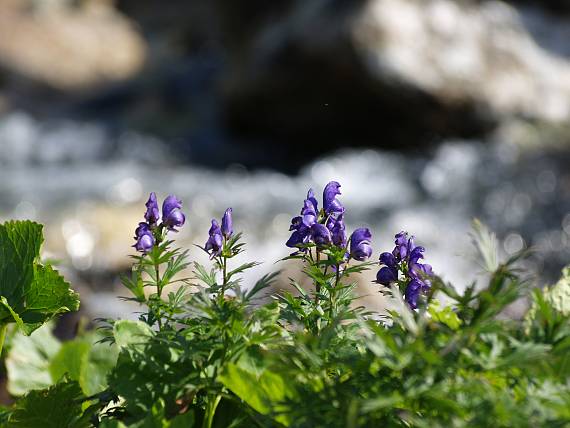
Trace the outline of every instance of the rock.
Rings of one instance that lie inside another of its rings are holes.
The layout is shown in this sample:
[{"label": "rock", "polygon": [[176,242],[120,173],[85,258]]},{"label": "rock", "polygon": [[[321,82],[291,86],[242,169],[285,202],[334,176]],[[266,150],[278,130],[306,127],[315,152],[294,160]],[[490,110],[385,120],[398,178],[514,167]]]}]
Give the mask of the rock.
[{"label": "rock", "polygon": [[145,61],[145,44],[130,21],[115,11],[109,2],[92,0],[75,5],[65,0],[55,0],[40,2],[29,0],[8,0],[0,3],[0,66],[16,75],[21,75],[29,79],[59,90],[73,90],[94,88],[106,83],[127,79],[139,71]]},{"label": "rock", "polygon": [[[506,118],[518,117],[547,122],[566,122],[570,117],[570,63],[568,58],[536,42],[526,26],[529,16],[539,20],[545,17],[538,11],[517,9],[499,1],[413,0],[313,0],[300,2],[285,2],[280,12],[271,14],[262,10],[257,15],[265,18],[251,21],[228,43],[236,54],[231,60],[225,85],[227,106],[226,119],[234,131],[245,136],[271,135],[303,148],[303,153],[349,142],[397,147],[417,147],[418,142],[446,136],[474,136],[484,134]],[[225,25],[236,32],[235,20]],[[231,16],[235,11],[230,4],[225,15]]]}]

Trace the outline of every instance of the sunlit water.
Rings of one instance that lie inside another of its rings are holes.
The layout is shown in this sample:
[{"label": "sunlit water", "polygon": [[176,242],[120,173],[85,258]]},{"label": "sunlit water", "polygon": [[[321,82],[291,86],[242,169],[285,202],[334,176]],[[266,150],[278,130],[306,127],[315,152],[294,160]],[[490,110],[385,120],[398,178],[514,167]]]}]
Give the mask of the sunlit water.
[{"label": "sunlit water", "polygon": [[245,276],[244,285],[267,271],[281,268],[273,263],[291,251],[284,246],[291,217],[298,213],[308,188],[313,187],[318,194],[327,182],[334,179],[341,183],[349,228],[368,226],[373,230],[375,256],[393,248],[393,235],[403,229],[415,235],[419,243],[427,248],[426,259],[444,278],[464,287],[481,269],[473,260],[468,234],[472,217],[479,217],[497,232],[502,253],[510,254],[533,245],[537,250],[526,266],[547,280],[555,279],[561,266],[570,261],[570,169],[559,155],[525,154],[508,142],[483,144],[470,141],[446,141],[433,154],[413,155],[373,150],[345,150],[319,159],[307,166],[295,177],[272,171],[249,171],[237,164],[221,171],[176,162],[176,156],[156,139],[131,133],[112,138],[98,125],[68,122],[40,123],[23,114],[13,114],[0,120],[0,218],[30,218],[46,223],[46,257],[58,259],[67,276],[83,293],[85,307],[91,316],[119,316],[131,309],[114,297],[124,293],[116,281],[117,273],[128,266],[133,232],[144,211],[143,203],[151,190],[163,197],[172,192],[183,200],[188,222],[177,237],[184,246],[192,249],[192,257],[205,263],[208,258],[190,243],[205,243],[211,217],[220,217],[226,207],[233,207],[235,228],[244,231],[248,252],[247,258],[266,262]]}]

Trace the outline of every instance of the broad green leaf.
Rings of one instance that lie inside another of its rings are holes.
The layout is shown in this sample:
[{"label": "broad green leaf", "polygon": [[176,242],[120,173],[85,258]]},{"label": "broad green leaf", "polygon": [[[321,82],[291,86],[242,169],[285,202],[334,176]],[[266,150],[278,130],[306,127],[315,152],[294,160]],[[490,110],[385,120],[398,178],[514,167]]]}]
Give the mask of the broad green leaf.
[{"label": "broad green leaf", "polygon": [[23,395],[33,389],[42,389],[54,384],[49,371],[50,360],[57,354],[61,346],[60,342],[52,334],[53,325],[49,323],[28,336],[21,334],[15,334],[12,340],[12,345],[6,359],[6,365],[8,377],[8,382],[7,387],[10,394],[17,396]]},{"label": "broad green leaf", "polygon": [[84,428],[92,426],[88,419],[84,417],[82,407],[82,401],[84,397],[78,382],[64,380],[48,389],[40,391],[32,391],[22,398],[17,402],[6,426],[8,428]]},{"label": "broad green leaf", "polygon": [[49,371],[53,380],[57,381],[66,375],[72,380],[75,381],[80,382],[81,374],[83,369],[88,363],[90,348],[91,348],[90,343],[82,340],[77,340],[64,343],[58,353],[52,359],[49,366]]},{"label": "broad green leaf", "polygon": [[28,336],[19,333],[15,335],[6,362],[8,373],[8,390],[12,395],[19,396],[35,389],[43,389],[56,383],[66,374],[69,379],[79,382],[84,394],[88,396],[101,392],[107,387],[106,376],[116,364],[118,352],[118,346],[100,343],[101,336],[94,332],[89,332],[73,340],[61,343],[52,335],[52,324],[47,324]]},{"label": "broad green leaf", "polygon": [[41,245],[43,241],[42,225],[28,221],[14,221],[0,225],[0,322],[4,323],[15,322],[22,331],[28,335],[55,316],[63,312],[76,311],[79,306],[79,299],[77,294],[69,288],[69,284],[49,265],[45,266],[39,263],[39,254]]},{"label": "broad green leaf", "polygon": [[[260,413],[266,415],[272,415],[283,403],[288,398],[295,396],[295,392],[291,384],[284,377],[264,369],[260,374],[253,373],[233,363],[229,363],[224,371],[218,378],[219,381],[254,409]],[[286,426],[291,422],[286,414],[282,414],[275,415],[275,420]]]},{"label": "broad green leaf", "polygon": [[107,388],[107,376],[115,366],[118,358],[118,347],[107,343],[98,343],[100,336],[93,335],[92,343],[86,364],[82,366],[79,382],[83,390],[86,395],[92,395],[100,392]]},{"label": "broad green leaf", "polygon": [[132,345],[138,345],[146,343],[150,337],[154,336],[154,333],[150,326],[140,321],[124,320],[120,320],[114,323],[113,332],[116,344],[121,348]]}]

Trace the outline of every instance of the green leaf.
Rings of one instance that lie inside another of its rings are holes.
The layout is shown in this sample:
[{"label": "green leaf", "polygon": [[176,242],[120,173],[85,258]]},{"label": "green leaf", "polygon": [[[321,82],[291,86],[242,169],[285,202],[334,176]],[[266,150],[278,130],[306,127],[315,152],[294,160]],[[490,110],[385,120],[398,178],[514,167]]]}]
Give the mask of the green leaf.
[{"label": "green leaf", "polygon": [[124,320],[115,321],[113,328],[113,334],[117,345],[121,348],[134,345],[138,345],[146,343],[150,337],[154,336],[154,333],[150,326],[141,321]]},{"label": "green leaf", "polygon": [[42,389],[54,384],[49,371],[50,360],[57,354],[61,346],[60,342],[53,336],[52,332],[53,328],[53,324],[47,324],[29,336],[18,334],[14,335],[11,347],[6,359],[6,365],[8,377],[8,383],[7,387],[10,394],[17,396],[22,395],[34,389]]},{"label": "green leaf", "polygon": [[22,398],[17,402],[7,424],[7,428],[32,428],[36,427],[49,428],[86,428],[92,425],[83,413],[82,402],[85,398],[78,383],[73,381],[65,380],[47,389],[40,391],[32,391]]},{"label": "green leaf", "polygon": [[79,382],[84,394],[90,396],[102,391],[107,387],[106,376],[116,364],[118,352],[118,347],[103,343],[98,343],[102,336],[94,332],[89,332],[73,340],[61,344],[52,334],[52,324],[47,324],[28,336],[19,333],[14,336],[11,348],[6,361],[8,373],[8,390],[12,395],[20,396],[34,389],[43,389],[56,383],[65,375],[72,380]]},{"label": "green leaf", "polygon": [[41,245],[43,241],[42,225],[28,221],[15,221],[0,225],[0,323],[16,322],[19,328],[28,335],[55,316],[63,312],[76,311],[79,307],[79,299],[77,294],[71,290],[68,283],[49,265],[45,266],[39,263],[39,254]]},{"label": "green leaf", "polygon": [[49,369],[52,379],[57,381],[66,375],[72,380],[79,382],[81,377],[82,368],[88,364],[90,345],[87,341],[71,341],[63,344],[59,352],[54,357],[50,363]]},{"label": "green leaf", "polygon": [[440,302],[436,300],[432,300],[428,307],[428,311],[431,316],[433,320],[441,323],[447,326],[453,330],[458,330],[461,324],[461,321],[458,316],[453,310],[450,306],[440,307]]},{"label": "green leaf", "polygon": [[[229,363],[222,374],[217,377],[219,381],[254,409],[264,415],[274,415],[279,409],[287,398],[291,398],[295,396],[295,391],[290,383],[283,377],[268,370],[264,370],[260,373],[253,373],[233,363]],[[282,413],[275,415],[275,420],[286,426],[291,423],[290,418],[287,414]]]},{"label": "green leaf", "polygon": [[86,364],[82,366],[79,382],[85,394],[89,396],[100,392],[107,388],[107,376],[115,366],[118,358],[118,347],[114,345],[110,345],[106,343],[99,343],[100,336],[94,335],[94,343],[91,347]]}]

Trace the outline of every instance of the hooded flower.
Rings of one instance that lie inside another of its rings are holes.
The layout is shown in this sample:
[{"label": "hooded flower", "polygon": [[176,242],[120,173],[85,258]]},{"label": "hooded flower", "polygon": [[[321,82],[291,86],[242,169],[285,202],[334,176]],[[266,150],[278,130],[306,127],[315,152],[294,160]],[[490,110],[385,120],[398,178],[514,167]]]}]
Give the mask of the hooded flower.
[{"label": "hooded flower", "polygon": [[419,281],[413,278],[409,283],[404,294],[405,299],[412,309],[417,309],[417,302],[420,294],[424,288],[423,284]]},{"label": "hooded flower", "polygon": [[146,210],[144,217],[146,221],[139,224],[135,232],[135,238],[136,242],[134,246],[136,250],[145,253],[149,252],[153,246],[157,244],[157,238],[160,242],[163,227],[170,231],[176,231],[175,228],[180,227],[185,223],[185,215],[181,212],[182,204],[173,194],[169,196],[163,201],[162,212],[162,222],[159,226],[160,214],[156,193],[151,192],[148,200],[145,204]]},{"label": "hooded flower", "polygon": [[340,189],[341,185],[335,181],[330,181],[325,187],[323,193],[323,204],[324,210],[327,215],[334,214],[338,214],[343,213],[345,209],[335,196],[341,195]]},{"label": "hooded flower", "polygon": [[331,233],[332,243],[336,246],[345,248],[347,242],[346,229],[344,222],[344,214],[340,214],[338,218],[334,221],[332,227],[330,227]]},{"label": "hooded flower", "polygon": [[144,253],[148,253],[155,245],[155,239],[151,230],[147,223],[141,222],[135,231],[135,238],[136,242],[134,246],[136,250]]},{"label": "hooded flower", "polygon": [[398,270],[396,260],[392,253],[385,252],[380,255],[380,262],[383,266],[377,274],[377,282],[384,285],[388,286],[392,282],[397,281],[398,277]]},{"label": "hooded flower", "polygon": [[153,191],[150,195],[148,200],[145,205],[147,209],[145,215],[144,214],[145,219],[149,225],[153,225],[153,226],[157,224],[160,218],[160,214],[156,195]]},{"label": "hooded flower", "polygon": [[223,246],[223,234],[218,222],[213,218],[211,222],[211,227],[209,231],[209,237],[205,245],[205,250],[209,253],[211,258],[215,257],[221,254]]},{"label": "hooded flower", "polygon": [[419,296],[428,292],[431,286],[431,282],[429,278],[433,275],[431,265],[419,262],[424,258],[425,248],[414,244],[414,236],[409,236],[407,232],[402,231],[395,236],[395,247],[391,253],[382,253],[380,257],[380,264],[383,265],[377,274],[377,282],[384,285],[389,285],[390,283],[398,280],[398,270],[405,274],[404,280],[408,281],[404,294],[405,299],[413,310],[417,307]]},{"label": "hooded flower", "polygon": [[372,253],[372,249],[371,244],[372,234],[368,228],[357,228],[352,234],[350,240],[350,254],[352,258],[359,261],[363,261],[370,257]]},{"label": "hooded flower", "polygon": [[182,203],[175,195],[170,195],[164,200],[162,208],[163,223],[169,230],[173,231],[177,230],[174,228],[183,226],[185,222],[185,216],[181,211]]},{"label": "hooded flower", "polygon": [[232,208],[228,208],[225,212],[222,219],[222,224],[221,228],[223,236],[227,239],[231,237],[233,233]]},{"label": "hooded flower", "polygon": [[402,260],[406,260],[410,253],[413,249],[415,247],[414,242],[414,237],[412,236],[410,237],[407,232],[403,231],[395,235],[395,242],[396,246],[393,251],[393,255],[398,261]]},{"label": "hooded flower", "polygon": [[316,223],[311,226],[311,237],[314,243],[319,247],[331,244],[331,234],[328,228],[324,224]]}]

